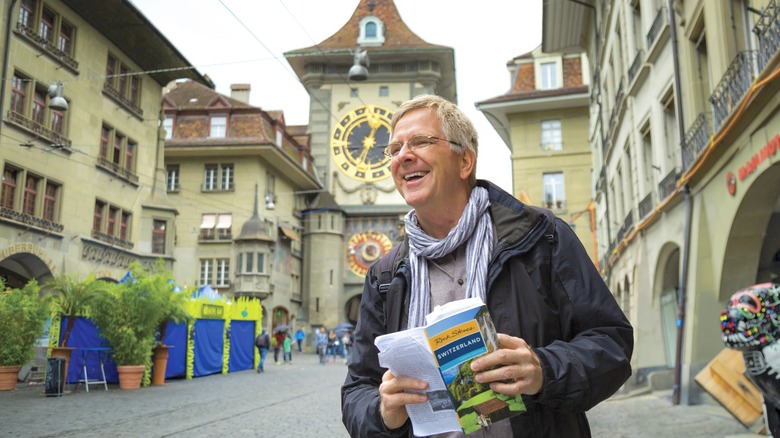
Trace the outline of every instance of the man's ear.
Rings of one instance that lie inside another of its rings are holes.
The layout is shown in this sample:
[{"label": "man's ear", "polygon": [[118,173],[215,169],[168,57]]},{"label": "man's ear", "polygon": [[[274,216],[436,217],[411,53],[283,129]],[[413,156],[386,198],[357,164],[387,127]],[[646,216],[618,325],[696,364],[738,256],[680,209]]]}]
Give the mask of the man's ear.
[{"label": "man's ear", "polygon": [[476,156],[474,151],[471,148],[465,147],[460,157],[461,168],[460,173],[460,177],[464,180],[468,180],[471,174],[475,172],[476,160]]}]

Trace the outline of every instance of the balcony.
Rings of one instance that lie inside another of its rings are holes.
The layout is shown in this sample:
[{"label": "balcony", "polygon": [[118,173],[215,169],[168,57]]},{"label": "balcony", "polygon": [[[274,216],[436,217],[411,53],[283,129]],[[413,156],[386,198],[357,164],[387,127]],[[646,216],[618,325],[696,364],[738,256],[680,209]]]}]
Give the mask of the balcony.
[{"label": "balcony", "polygon": [[661,48],[665,39],[669,34],[669,27],[667,11],[665,7],[661,7],[658,11],[651,27],[647,34],[646,39],[648,53],[647,58],[647,62],[653,62],[658,56]]},{"label": "balcony", "polygon": [[28,118],[23,115],[12,110],[9,110],[6,120],[30,132],[38,137],[44,138],[50,141],[53,145],[64,149],[70,151],[72,141],[59,133],[43,126],[43,125]]},{"label": "balcony", "polygon": [[17,22],[15,30],[21,37],[42,50],[46,55],[65,67],[73,73],[78,74],[79,63],[68,54],[64,52],[57,47],[50,41],[42,37],[32,28]]},{"label": "balcony", "polygon": [[683,172],[688,170],[709,143],[709,133],[707,125],[707,118],[705,112],[701,112],[697,117],[691,127],[686,134],[682,144],[682,150]]},{"label": "balcony", "polygon": [[639,218],[640,220],[645,218],[654,208],[653,194],[649,193],[647,196],[640,201],[638,208]]},{"label": "balcony", "polygon": [[118,104],[137,118],[143,121],[143,110],[134,102],[133,102],[122,95],[119,90],[114,89],[110,83],[106,81],[103,88],[103,94],[109,97]]},{"label": "balcony", "polygon": [[650,67],[645,62],[645,54],[644,50],[639,50],[636,55],[628,72],[628,94],[635,97],[639,89],[649,75]]},{"label": "balcony", "polygon": [[752,66],[756,53],[752,51],[741,51],[735,56],[720,82],[710,97],[709,100],[713,108],[713,115],[714,131],[717,132],[720,128],[725,120],[729,117],[736,108],[750,87],[754,78],[754,74]]},{"label": "balcony", "polygon": [[132,249],[134,245],[133,243],[119,238],[96,230],[92,230],[91,236],[98,240],[109,244],[114,246],[118,246],[125,249]]},{"label": "balcony", "polygon": [[664,200],[672,194],[676,188],[677,182],[679,179],[678,173],[674,169],[666,176],[665,176],[659,184],[659,199]]},{"label": "balcony", "polygon": [[31,215],[6,208],[0,206],[0,217],[5,218],[18,223],[35,227],[44,230],[59,233],[63,232],[64,226],[54,221],[36,217]]},{"label": "balcony", "polygon": [[757,35],[758,43],[758,71],[760,72],[764,70],[770,61],[777,53],[780,46],[780,7],[776,0],[771,0],[764,9],[753,31]]},{"label": "balcony", "polygon": [[130,170],[111,161],[103,157],[98,157],[97,163],[98,167],[118,176],[127,181],[133,183],[137,184],[139,180],[138,176]]}]

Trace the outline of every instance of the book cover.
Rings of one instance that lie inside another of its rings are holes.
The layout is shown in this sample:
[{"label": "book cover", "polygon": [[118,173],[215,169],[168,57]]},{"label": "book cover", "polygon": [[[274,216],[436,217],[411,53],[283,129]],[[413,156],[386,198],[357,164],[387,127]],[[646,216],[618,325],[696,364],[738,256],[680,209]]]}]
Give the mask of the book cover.
[{"label": "book cover", "polygon": [[436,308],[428,317],[428,325],[424,328],[429,345],[447,389],[443,394],[433,395],[432,404],[438,403],[441,409],[454,409],[464,432],[468,434],[493,423],[526,411],[521,395],[511,396],[497,393],[491,390],[489,385],[477,383],[470,365],[474,359],[494,351],[499,347],[497,334],[486,305],[478,298],[454,301]]}]

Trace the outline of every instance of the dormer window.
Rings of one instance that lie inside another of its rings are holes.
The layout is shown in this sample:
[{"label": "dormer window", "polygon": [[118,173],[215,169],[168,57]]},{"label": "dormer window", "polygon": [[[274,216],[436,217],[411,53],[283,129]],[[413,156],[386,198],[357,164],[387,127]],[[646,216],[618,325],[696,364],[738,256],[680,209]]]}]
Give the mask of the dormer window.
[{"label": "dormer window", "polygon": [[359,22],[360,32],[357,42],[358,45],[363,46],[381,46],[384,42],[384,22],[375,16],[366,16]]}]

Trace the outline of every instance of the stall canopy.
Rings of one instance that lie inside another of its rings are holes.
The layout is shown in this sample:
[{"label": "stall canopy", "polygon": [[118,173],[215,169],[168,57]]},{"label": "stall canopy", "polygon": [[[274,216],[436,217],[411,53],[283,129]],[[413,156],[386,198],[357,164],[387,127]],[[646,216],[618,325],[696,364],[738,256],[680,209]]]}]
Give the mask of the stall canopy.
[{"label": "stall canopy", "polygon": [[207,284],[203,286],[196,291],[192,293],[191,298],[204,298],[212,300],[225,300],[217,291]]}]

